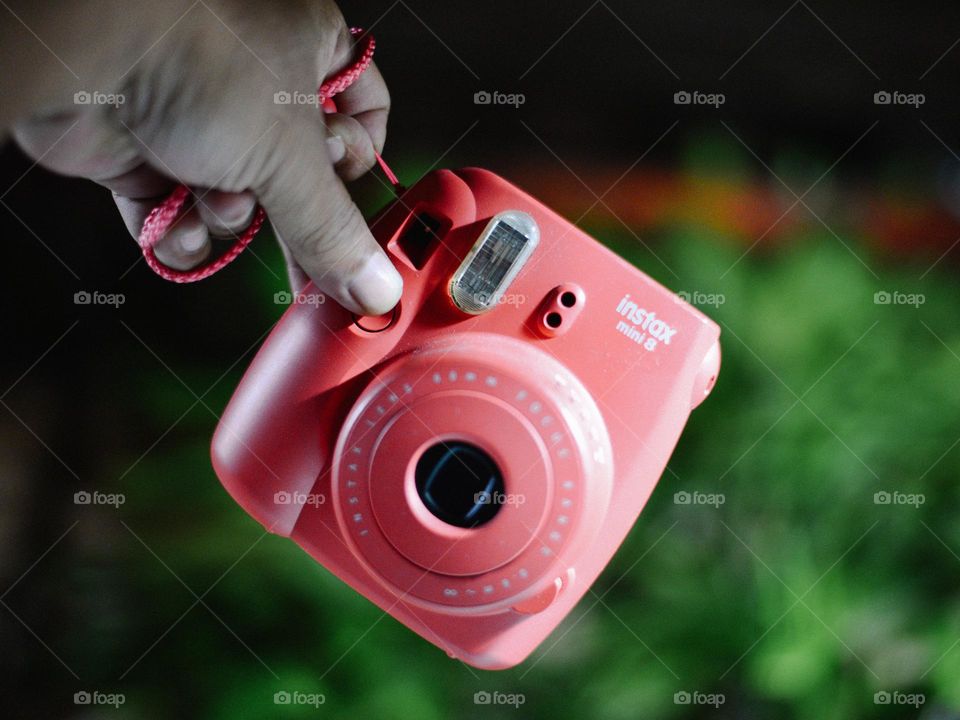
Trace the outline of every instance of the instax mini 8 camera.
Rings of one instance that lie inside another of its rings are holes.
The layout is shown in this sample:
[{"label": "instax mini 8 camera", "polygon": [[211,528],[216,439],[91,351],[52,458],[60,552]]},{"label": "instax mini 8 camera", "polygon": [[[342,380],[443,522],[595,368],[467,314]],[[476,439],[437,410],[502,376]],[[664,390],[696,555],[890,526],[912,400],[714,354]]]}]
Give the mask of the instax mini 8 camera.
[{"label": "instax mini 8 camera", "polygon": [[223,415],[213,440],[212,458],[218,477],[235,500],[270,531],[293,539],[323,566],[430,642],[470,665],[486,669],[508,668],[522,662],[573,608],[617,550],[652,492],[691,412],[711,391],[720,366],[719,329],[711,320],[524,192],[489,171],[468,169],[432,171],[370,222],[374,234],[404,278],[400,305],[382,317],[357,317],[333,302],[307,302],[318,293],[311,285],[293,301],[256,356]]}]

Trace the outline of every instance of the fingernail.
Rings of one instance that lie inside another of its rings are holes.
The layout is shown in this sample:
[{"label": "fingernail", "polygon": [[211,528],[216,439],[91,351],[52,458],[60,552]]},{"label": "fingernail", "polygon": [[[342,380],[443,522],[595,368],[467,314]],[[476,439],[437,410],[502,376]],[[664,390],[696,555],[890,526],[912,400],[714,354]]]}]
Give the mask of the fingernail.
[{"label": "fingernail", "polygon": [[219,220],[228,227],[239,228],[246,228],[252,222],[254,214],[256,210],[256,205],[246,206],[240,202],[230,206],[222,212]]},{"label": "fingernail", "polygon": [[369,258],[359,272],[353,277],[347,289],[349,294],[356,304],[362,308],[365,313],[372,315],[382,314],[393,308],[399,300],[402,292],[402,280],[398,272],[383,253],[376,253]]},{"label": "fingernail", "polygon": [[327,146],[331,161],[335,164],[339,163],[344,157],[346,153],[346,148],[343,139],[338,136],[334,135],[327,138]]},{"label": "fingernail", "polygon": [[179,243],[182,251],[187,254],[194,254],[200,251],[207,244],[207,232],[205,227],[202,227],[197,230],[180,234]]}]

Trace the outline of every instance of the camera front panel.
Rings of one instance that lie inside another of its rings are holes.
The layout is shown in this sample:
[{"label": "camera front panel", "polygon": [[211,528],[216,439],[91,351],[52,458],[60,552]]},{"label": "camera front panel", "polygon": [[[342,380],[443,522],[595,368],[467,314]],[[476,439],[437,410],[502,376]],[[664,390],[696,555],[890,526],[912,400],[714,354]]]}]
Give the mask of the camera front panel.
[{"label": "camera front panel", "polygon": [[344,425],[333,459],[331,492],[341,530],[369,572],[406,597],[430,605],[491,610],[491,606],[510,606],[563,576],[573,563],[572,556],[594,537],[606,511],[612,478],[612,450],[599,412],[583,386],[560,365],[519,342],[480,334],[448,339],[410,357],[400,357],[375,378],[357,400]]}]

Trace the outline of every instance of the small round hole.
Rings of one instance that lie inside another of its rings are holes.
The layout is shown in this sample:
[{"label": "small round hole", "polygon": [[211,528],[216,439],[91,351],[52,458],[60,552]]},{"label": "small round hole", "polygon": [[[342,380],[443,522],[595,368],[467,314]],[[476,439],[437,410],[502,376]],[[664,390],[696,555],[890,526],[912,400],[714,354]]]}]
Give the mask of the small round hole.
[{"label": "small round hole", "polygon": [[576,303],[576,295],[572,292],[568,291],[561,294],[560,301],[563,306],[568,308],[573,307]]},{"label": "small round hole", "polygon": [[562,322],[562,318],[560,314],[556,312],[551,312],[546,316],[545,321],[548,327],[553,328],[558,328]]}]

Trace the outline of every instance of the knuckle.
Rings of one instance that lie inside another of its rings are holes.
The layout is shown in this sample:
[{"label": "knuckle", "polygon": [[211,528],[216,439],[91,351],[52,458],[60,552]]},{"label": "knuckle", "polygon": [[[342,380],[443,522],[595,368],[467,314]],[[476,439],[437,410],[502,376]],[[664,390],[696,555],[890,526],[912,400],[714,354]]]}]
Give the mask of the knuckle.
[{"label": "knuckle", "polygon": [[350,173],[357,173],[357,176],[361,175],[370,170],[375,163],[375,158],[373,145],[368,137],[355,144],[347,146],[347,153],[345,157],[346,170]]}]

